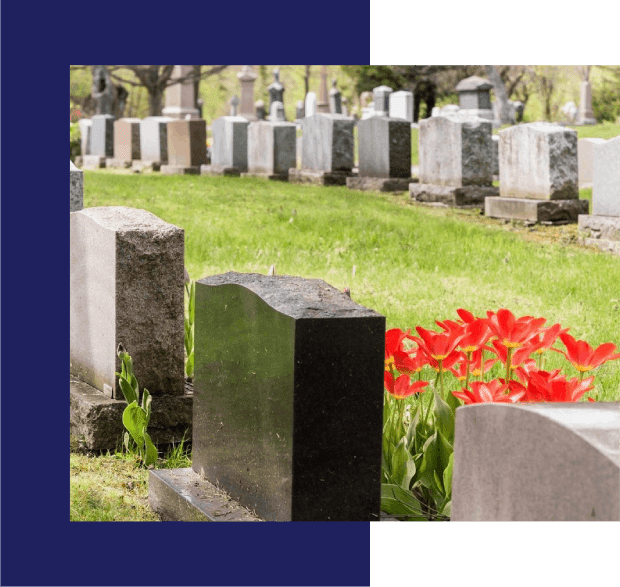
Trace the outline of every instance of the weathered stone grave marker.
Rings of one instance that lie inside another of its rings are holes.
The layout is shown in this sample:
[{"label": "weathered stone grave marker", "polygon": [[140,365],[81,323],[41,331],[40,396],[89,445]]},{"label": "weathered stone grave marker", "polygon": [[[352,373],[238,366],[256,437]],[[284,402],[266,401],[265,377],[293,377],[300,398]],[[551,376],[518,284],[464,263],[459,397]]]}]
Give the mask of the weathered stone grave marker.
[{"label": "weathered stone grave marker", "polygon": [[115,168],[127,168],[131,167],[133,161],[140,161],[141,157],[140,146],[140,127],[141,121],[137,118],[124,118],[114,121],[114,157],[106,159],[106,167]]},{"label": "weathered stone grave marker", "polygon": [[206,139],[206,121],[202,119],[190,119],[188,120],[174,120],[167,123],[168,157],[168,164],[161,166],[161,174],[199,174],[201,166],[207,162]]},{"label": "weathered stone grave marker", "polygon": [[332,87],[329,93],[329,97],[330,111],[333,114],[342,114],[342,108],[341,93],[337,86],[337,80],[333,78],[332,83]]},{"label": "weathered stone grave marker", "polygon": [[389,112],[389,104],[390,96],[393,91],[390,87],[384,85],[373,88],[374,116],[388,116]]},{"label": "weathered stone grave marker", "polygon": [[389,118],[396,118],[408,121],[410,123],[414,123],[414,96],[413,92],[407,91],[398,91],[391,94],[389,98]]},{"label": "weathered stone grave marker", "polygon": [[289,180],[289,169],[296,164],[296,124],[287,122],[257,121],[249,124],[247,132],[248,156],[248,171],[241,174],[245,176],[262,177],[274,180]]},{"label": "weathered stone grave marker", "polygon": [[154,116],[148,117],[140,121],[140,146],[141,160],[133,163],[134,169],[145,169],[150,168],[154,171],[159,171],[162,165],[168,163],[168,146],[167,125],[172,119],[165,117]]},{"label": "weathered stone grave marker", "polygon": [[591,187],[593,181],[594,161],[594,153],[595,145],[600,144],[604,144],[607,140],[600,138],[583,138],[578,140],[578,178],[580,187]]},{"label": "weathered stone grave marker", "polygon": [[114,153],[114,116],[107,114],[100,114],[92,117],[91,132],[91,137],[90,154],[83,156],[83,168],[88,169],[105,168],[107,158],[113,157]]},{"label": "weathered stone grave marker", "polygon": [[459,110],[465,114],[491,120],[494,118],[490,97],[490,91],[494,86],[487,80],[474,75],[459,82],[455,88],[459,95]]},{"label": "weathered stone grave marker", "polygon": [[251,66],[247,65],[236,75],[241,85],[241,97],[239,115],[250,121],[256,120],[256,115],[254,111],[254,85],[257,75],[253,70]]},{"label": "weathered stone grave marker", "polygon": [[[165,92],[165,106],[162,111],[163,116],[178,120],[185,120],[188,116],[192,119],[200,119],[200,111],[196,108],[194,82],[190,80],[182,83],[176,83],[169,86]],[[172,74],[171,79],[181,79],[191,74],[193,70],[193,65],[175,65]]]},{"label": "weathered stone grave marker", "polygon": [[248,128],[249,122],[246,118],[239,116],[228,116],[216,119],[212,125],[213,142],[211,164],[201,166],[201,174],[210,175],[220,175],[239,176],[241,172],[248,171]]}]

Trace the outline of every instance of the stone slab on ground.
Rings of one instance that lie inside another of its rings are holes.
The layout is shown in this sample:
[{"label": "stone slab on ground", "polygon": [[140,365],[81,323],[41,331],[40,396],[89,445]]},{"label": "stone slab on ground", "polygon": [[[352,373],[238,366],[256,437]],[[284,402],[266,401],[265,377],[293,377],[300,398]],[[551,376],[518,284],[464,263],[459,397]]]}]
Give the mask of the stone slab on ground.
[{"label": "stone slab on ground", "polygon": [[106,158],[106,168],[116,168],[127,169],[132,166],[132,161],[127,159],[113,158]]},{"label": "stone slab on ground", "polygon": [[102,156],[94,155],[84,155],[82,158],[82,169],[90,170],[94,169],[105,168],[106,166],[106,158]]},{"label": "stone slab on ground", "polygon": [[355,173],[346,171],[338,172],[331,172],[319,170],[307,169],[299,169],[291,168],[289,171],[289,181],[292,183],[306,183],[318,185],[323,185],[327,186],[332,185],[346,185],[347,178],[351,177],[355,177]]},{"label": "stone slab on ground", "polygon": [[[88,384],[70,376],[70,433],[81,445],[89,450],[114,450],[122,439],[125,430],[122,423],[122,414],[127,404],[125,400],[115,400]],[[179,443],[185,434],[186,441],[192,437],[192,422],[193,388],[186,384],[185,394],[181,396],[162,395],[154,397],[152,403],[152,414],[148,429],[154,444]]]},{"label": "stone slab on ground", "polygon": [[153,511],[159,515],[163,521],[195,521],[212,522],[235,521],[264,521],[215,486],[204,479],[190,468],[153,470],[149,472],[149,505]]},{"label": "stone slab on ground", "polygon": [[160,171],[162,175],[178,175],[191,174],[200,175],[200,167],[198,166],[167,165],[161,165]]},{"label": "stone slab on ground", "polygon": [[485,200],[485,215],[492,218],[501,218],[543,223],[561,224],[568,223],[576,223],[580,214],[587,214],[589,210],[589,201],[576,199],[560,200],[542,200],[500,197],[490,197]]},{"label": "stone slab on ground", "polygon": [[132,164],[131,168],[134,173],[147,172],[160,172],[162,165],[162,161],[146,160],[134,160]]},{"label": "stone slab on ground", "polygon": [[239,175],[242,177],[248,177],[265,179],[279,181],[289,181],[289,174],[274,174],[270,173],[248,172],[244,172]]},{"label": "stone slab on ground", "polygon": [[453,207],[461,207],[484,206],[486,198],[499,196],[499,188],[491,186],[475,186],[473,185],[460,187],[444,186],[432,184],[410,183],[409,188],[410,195],[413,200],[424,203],[438,203]]},{"label": "stone slab on ground", "polygon": [[240,177],[240,170],[235,167],[231,167],[212,165],[202,165],[200,169],[201,175],[220,176],[231,176]]},{"label": "stone slab on ground", "polygon": [[347,177],[346,182],[346,186],[351,189],[367,191],[394,192],[403,192],[408,191],[409,185],[417,180],[413,178],[389,178],[367,177]]},{"label": "stone slab on ground", "polygon": [[578,218],[578,226],[580,234],[580,239],[585,245],[597,247],[602,250],[620,255],[620,217],[602,216],[582,214]]}]

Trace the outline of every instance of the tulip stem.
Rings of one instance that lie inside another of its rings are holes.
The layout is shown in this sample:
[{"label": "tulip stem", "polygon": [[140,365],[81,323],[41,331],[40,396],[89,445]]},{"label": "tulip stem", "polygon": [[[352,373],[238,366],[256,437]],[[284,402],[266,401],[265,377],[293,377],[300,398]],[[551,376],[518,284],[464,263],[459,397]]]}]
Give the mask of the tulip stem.
[{"label": "tulip stem", "polygon": [[480,381],[484,383],[484,356],[485,352],[484,347],[481,347],[481,357],[480,362],[481,360],[480,371]]},{"label": "tulip stem", "polygon": [[469,351],[467,353],[466,375],[465,384],[465,388],[469,388],[468,387],[470,372],[470,364],[472,353],[473,352]]},{"label": "tulip stem", "polygon": [[440,383],[441,393],[441,397],[445,402],[444,393],[444,381],[443,376],[442,359],[441,359],[437,361],[439,365]]},{"label": "tulip stem", "polygon": [[507,347],[507,351],[506,370],[506,384],[510,381],[511,363],[512,348],[511,347]]}]

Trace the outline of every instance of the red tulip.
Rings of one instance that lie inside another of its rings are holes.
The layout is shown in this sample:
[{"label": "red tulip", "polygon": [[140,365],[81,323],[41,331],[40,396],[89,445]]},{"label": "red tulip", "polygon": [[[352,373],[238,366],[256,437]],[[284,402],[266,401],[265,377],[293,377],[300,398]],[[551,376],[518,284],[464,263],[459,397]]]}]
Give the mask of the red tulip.
[{"label": "red tulip", "polygon": [[515,403],[524,395],[524,391],[509,393],[505,393],[508,389],[508,385],[501,380],[496,379],[487,383],[477,381],[470,383],[471,391],[464,387],[460,392],[453,391],[452,394],[461,399],[467,404],[480,403]]},{"label": "red tulip", "polygon": [[480,319],[469,323],[463,328],[464,336],[459,343],[460,348],[467,353],[476,351],[486,343],[492,335],[492,332],[486,322],[486,320]]},{"label": "red tulip", "polygon": [[442,361],[450,356],[455,350],[461,339],[463,338],[464,334],[456,330],[448,332],[439,333],[422,328],[418,326],[416,330],[420,335],[421,338],[417,340],[420,347],[428,356],[438,361]]},{"label": "red tulip", "polygon": [[566,352],[562,352],[578,371],[583,372],[589,371],[599,366],[609,360],[620,359],[620,354],[613,354],[617,347],[611,343],[603,343],[594,350],[585,340],[577,340],[565,332],[559,335],[566,348]]},{"label": "red tulip", "polygon": [[503,308],[498,310],[497,314],[488,311],[486,322],[492,331],[498,338],[500,342],[509,348],[516,348],[521,346],[527,341],[539,333],[546,320],[545,318],[535,318],[527,316],[516,319],[514,315],[508,310]]},{"label": "red tulip", "polygon": [[384,381],[385,387],[389,393],[399,400],[414,394],[422,392],[422,388],[428,385],[428,382],[424,381],[417,381],[412,384],[411,385],[409,375],[401,375],[395,380],[390,372],[386,371],[384,374]]},{"label": "red tulip", "polygon": [[526,387],[518,382],[511,382],[510,389],[514,391],[525,391],[521,401],[526,402],[576,402],[587,392],[595,387],[591,384],[594,380],[593,376],[580,381],[577,377],[569,380],[562,376],[559,369],[550,372],[533,370],[529,374],[529,379]]}]

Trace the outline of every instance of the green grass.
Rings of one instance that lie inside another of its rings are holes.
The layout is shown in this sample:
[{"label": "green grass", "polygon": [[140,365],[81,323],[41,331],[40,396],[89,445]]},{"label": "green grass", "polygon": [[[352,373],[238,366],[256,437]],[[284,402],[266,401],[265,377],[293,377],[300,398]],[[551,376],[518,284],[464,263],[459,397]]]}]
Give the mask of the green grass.
[{"label": "green grass", "polygon": [[[533,238],[547,233],[545,226],[513,233],[512,226],[452,210],[438,210],[411,204],[404,195],[394,196],[355,191],[342,187],[301,186],[255,179],[146,175],[140,176],[109,172],[85,172],[84,206],[121,205],[147,209],[159,217],[185,229],[185,262],[192,279],[229,271],[265,273],[275,263],[277,273],[323,279],[339,289],[349,286],[354,300],[387,316],[387,327],[433,327],[435,319],[456,319],[456,309],[463,306],[479,316],[505,306],[516,314],[541,316],[570,328],[571,335],[596,345],[610,341],[620,345],[618,326],[620,315],[620,258],[574,245],[574,226],[553,244]],[[601,400],[620,401],[620,360],[600,367],[596,378]],[[552,355],[547,366],[553,368],[565,365],[561,355]],[[576,373],[568,366],[563,372],[572,377]]]}]

